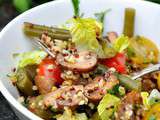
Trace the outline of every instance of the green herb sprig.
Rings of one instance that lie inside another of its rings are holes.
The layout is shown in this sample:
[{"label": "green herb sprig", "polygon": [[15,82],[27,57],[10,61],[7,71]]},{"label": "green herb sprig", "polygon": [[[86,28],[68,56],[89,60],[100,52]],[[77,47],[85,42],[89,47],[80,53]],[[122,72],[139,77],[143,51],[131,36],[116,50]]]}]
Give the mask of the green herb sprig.
[{"label": "green herb sprig", "polygon": [[74,10],[74,15],[75,17],[79,17],[80,15],[80,7],[79,9],[80,0],[72,0],[72,2]]}]

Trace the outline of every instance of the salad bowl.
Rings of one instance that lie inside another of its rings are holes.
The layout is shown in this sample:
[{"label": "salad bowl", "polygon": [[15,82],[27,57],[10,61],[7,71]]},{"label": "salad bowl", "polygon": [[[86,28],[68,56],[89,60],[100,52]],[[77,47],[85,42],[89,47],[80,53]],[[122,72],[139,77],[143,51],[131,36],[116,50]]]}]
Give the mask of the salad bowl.
[{"label": "salad bowl", "polygon": [[[18,117],[22,120],[41,120],[41,118],[35,115],[24,107],[17,101],[19,94],[16,88],[12,84],[7,75],[15,65],[14,58],[11,56],[15,53],[20,53],[28,51],[34,49],[34,45],[29,40],[22,32],[22,27],[23,23],[27,21],[32,23],[43,24],[51,26],[58,25],[62,25],[65,21],[73,16],[73,10],[71,0],[59,0],[51,2],[39,6],[25,12],[10,22],[0,33],[0,89],[5,98],[6,98]],[[120,1],[114,0],[81,0],[80,6],[81,10],[85,17],[93,17],[95,13],[103,11],[107,9],[111,9],[111,11],[106,15],[104,24],[105,26],[104,33],[111,31],[115,31],[121,34],[123,30],[124,12],[125,8],[131,7],[136,9],[135,32],[136,35],[141,35],[145,36],[150,39],[158,45],[160,45],[160,6],[156,4],[144,1],[136,0],[133,1],[129,0],[118,0]]]}]

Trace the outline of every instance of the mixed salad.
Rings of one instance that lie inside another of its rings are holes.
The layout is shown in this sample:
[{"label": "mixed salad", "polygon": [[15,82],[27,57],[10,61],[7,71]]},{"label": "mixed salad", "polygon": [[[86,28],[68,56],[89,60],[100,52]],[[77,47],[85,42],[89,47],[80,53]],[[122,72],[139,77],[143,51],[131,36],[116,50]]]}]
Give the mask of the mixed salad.
[{"label": "mixed salad", "polygon": [[102,32],[105,26],[104,21],[105,17],[110,10],[106,10],[95,14],[95,18],[84,18],[82,13],[80,15],[79,0],[72,0],[74,11],[74,17],[70,19],[64,24],[59,27],[51,27],[25,22],[23,28],[24,34],[32,39],[41,41],[48,49],[52,54],[52,56],[42,50],[36,50],[18,54],[14,54],[14,56],[18,61],[16,66],[13,71],[9,76],[13,83],[18,89],[21,96],[18,100],[32,112],[46,120],[124,120],[160,120],[160,72],[151,73],[135,80],[130,77],[134,75],[134,73],[159,62],[159,51],[156,45],[150,40],[142,36],[134,36],[134,22],[136,10],[132,8],[125,8],[125,14],[124,29],[122,34],[120,35],[113,31],[106,33]]}]

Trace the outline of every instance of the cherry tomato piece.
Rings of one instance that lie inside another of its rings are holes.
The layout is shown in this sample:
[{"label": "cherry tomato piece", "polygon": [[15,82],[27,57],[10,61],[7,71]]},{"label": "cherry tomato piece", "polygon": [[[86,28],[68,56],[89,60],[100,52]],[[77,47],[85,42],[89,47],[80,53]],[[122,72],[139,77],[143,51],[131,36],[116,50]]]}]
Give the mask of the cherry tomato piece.
[{"label": "cherry tomato piece", "polygon": [[45,58],[40,64],[38,68],[38,72],[36,78],[35,77],[35,82],[37,86],[38,87],[41,94],[45,94],[51,91],[51,90],[54,85],[58,85],[62,84],[63,80],[61,77],[61,70],[60,68],[53,59]]},{"label": "cherry tomato piece", "polygon": [[113,67],[120,73],[121,73],[125,74],[126,72],[126,64],[125,66],[126,61],[126,57],[124,53],[118,53],[115,57],[103,60],[102,63],[103,64],[110,68]]}]

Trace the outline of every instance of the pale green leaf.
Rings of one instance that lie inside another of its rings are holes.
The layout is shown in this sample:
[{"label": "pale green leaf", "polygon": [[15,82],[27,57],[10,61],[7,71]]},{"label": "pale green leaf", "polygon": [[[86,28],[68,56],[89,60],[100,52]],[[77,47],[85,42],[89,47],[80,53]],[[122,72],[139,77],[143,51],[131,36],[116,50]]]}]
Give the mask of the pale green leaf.
[{"label": "pale green leaf", "polygon": [[28,65],[39,64],[43,58],[44,59],[47,55],[47,53],[43,51],[37,50],[38,51],[34,51],[26,52],[21,54],[20,53],[18,57],[19,57],[18,67],[21,67],[19,68],[24,67]]},{"label": "pale green leaf", "polygon": [[98,56],[103,56],[105,55],[101,45],[99,43],[97,39],[97,36],[101,35],[102,29],[102,23],[99,22],[94,19],[90,18],[78,18],[74,19],[70,19],[67,23],[66,25],[69,30],[71,31],[72,39],[72,43],[73,41],[76,45],[78,49],[83,50],[89,50],[93,52],[97,53]]},{"label": "pale green leaf", "polygon": [[118,52],[123,52],[129,45],[129,40],[127,36],[122,35],[116,39],[113,45],[114,49]]},{"label": "pale green leaf", "polygon": [[120,101],[120,99],[119,98],[115,96],[110,94],[106,94],[100,102],[98,106],[98,110],[99,116],[100,116],[102,120],[109,120],[111,116],[114,112],[114,108],[117,106]]}]

